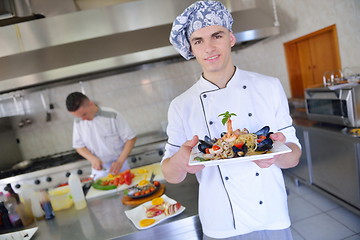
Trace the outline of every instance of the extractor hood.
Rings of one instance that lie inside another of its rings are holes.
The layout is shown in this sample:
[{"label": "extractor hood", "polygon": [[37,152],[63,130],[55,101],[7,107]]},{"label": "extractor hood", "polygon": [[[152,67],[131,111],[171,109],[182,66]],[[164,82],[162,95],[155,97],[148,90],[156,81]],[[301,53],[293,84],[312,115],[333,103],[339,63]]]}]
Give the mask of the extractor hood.
[{"label": "extractor hood", "polygon": [[[0,93],[64,82],[98,74],[114,71],[124,71],[149,64],[163,62],[180,61],[181,57],[168,41],[172,20],[194,1],[188,0],[139,0],[109,6],[81,11],[77,10],[63,14],[57,15],[53,11],[47,16],[46,12],[35,12],[32,8],[32,14],[42,14],[45,18],[0,27]],[[252,7],[242,10],[234,10],[231,1],[222,1],[232,12],[234,20],[233,31],[237,39],[236,49],[242,48],[260,40],[279,34],[279,27],[272,6],[270,11],[266,11],[262,8]]]}]

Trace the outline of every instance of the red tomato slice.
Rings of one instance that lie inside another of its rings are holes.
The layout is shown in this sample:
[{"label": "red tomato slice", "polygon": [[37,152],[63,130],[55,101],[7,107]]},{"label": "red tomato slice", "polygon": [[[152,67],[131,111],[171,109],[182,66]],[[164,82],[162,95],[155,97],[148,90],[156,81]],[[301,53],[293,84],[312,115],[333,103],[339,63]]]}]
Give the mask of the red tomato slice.
[{"label": "red tomato slice", "polygon": [[237,143],[233,145],[239,149],[241,149],[243,147],[244,143],[242,141],[241,143]]},{"label": "red tomato slice", "polygon": [[213,145],[212,149],[215,151],[220,149],[220,147],[216,145]]},{"label": "red tomato slice", "polygon": [[123,176],[119,177],[119,184],[121,185],[125,183],[125,181],[123,177],[121,177]]},{"label": "red tomato slice", "polygon": [[114,185],[119,185],[119,177],[118,177],[114,179]]}]

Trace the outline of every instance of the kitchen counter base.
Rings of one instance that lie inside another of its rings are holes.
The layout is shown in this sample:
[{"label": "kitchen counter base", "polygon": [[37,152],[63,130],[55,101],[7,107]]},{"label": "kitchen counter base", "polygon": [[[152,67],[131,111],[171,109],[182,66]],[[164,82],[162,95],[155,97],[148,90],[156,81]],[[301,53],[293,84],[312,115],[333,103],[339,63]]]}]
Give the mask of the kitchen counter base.
[{"label": "kitchen counter base", "polygon": [[112,238],[112,240],[142,240],[146,239],[177,240],[191,239],[192,240],[202,240],[203,236],[201,225],[198,215],[179,220],[175,222],[171,222],[154,228],[148,228],[150,229],[140,231],[132,234],[115,238]]}]

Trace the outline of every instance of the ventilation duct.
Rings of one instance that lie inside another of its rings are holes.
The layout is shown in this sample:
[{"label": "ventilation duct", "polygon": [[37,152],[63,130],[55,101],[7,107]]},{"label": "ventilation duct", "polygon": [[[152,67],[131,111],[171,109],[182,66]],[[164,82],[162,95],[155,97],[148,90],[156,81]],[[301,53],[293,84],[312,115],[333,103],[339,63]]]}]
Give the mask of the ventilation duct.
[{"label": "ventilation duct", "polygon": [[[182,59],[170,44],[168,39],[172,23],[175,17],[194,1],[187,0],[143,0],[135,1],[81,11],[72,0],[64,0],[60,1],[52,0],[32,0],[5,0],[9,3],[24,3],[15,6],[13,13],[33,16],[38,15],[44,16],[45,18],[0,27],[0,93],[57,83],[112,71],[124,71],[151,63],[159,63],[175,61]],[[263,8],[252,7],[240,10],[234,9],[235,4],[242,1],[222,1],[231,10],[234,19],[233,30],[237,40],[235,49],[243,48],[269,37],[279,34],[279,29],[275,9],[268,3],[269,8],[266,12]],[[54,9],[49,4],[57,2],[58,8]],[[4,3],[1,7],[2,10],[9,6]],[[2,18],[0,24],[7,20]]]}]

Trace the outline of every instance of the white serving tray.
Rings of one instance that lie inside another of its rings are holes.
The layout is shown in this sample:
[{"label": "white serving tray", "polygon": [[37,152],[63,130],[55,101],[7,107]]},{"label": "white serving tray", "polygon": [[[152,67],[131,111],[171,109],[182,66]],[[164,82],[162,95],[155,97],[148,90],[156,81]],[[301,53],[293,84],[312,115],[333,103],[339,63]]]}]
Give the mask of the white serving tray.
[{"label": "white serving tray", "polygon": [[251,161],[262,159],[266,159],[274,157],[276,155],[287,153],[292,151],[291,149],[281,142],[275,141],[273,144],[273,148],[269,151],[266,153],[262,153],[255,155],[241,157],[235,158],[223,159],[206,161],[202,161],[194,160],[194,158],[203,156],[203,153],[198,150],[197,146],[193,148],[191,154],[190,153],[189,165],[198,165],[213,166],[225,164],[237,163]]},{"label": "white serving tray", "polygon": [[[182,206],[174,213],[174,214],[166,216],[165,214],[161,214],[153,218],[155,221],[154,223],[150,225],[145,227],[141,227],[139,224],[140,220],[149,218],[146,216],[146,212],[144,207],[148,207],[151,206],[151,201],[147,201],[149,202],[144,203],[133,209],[125,211],[126,216],[130,219],[135,226],[137,228],[140,230],[147,229],[152,227],[167,219],[178,215],[184,211],[186,207]],[[160,197],[163,198],[165,202],[167,202],[171,204],[175,204],[176,202],[175,200],[168,197],[165,194]]]}]

